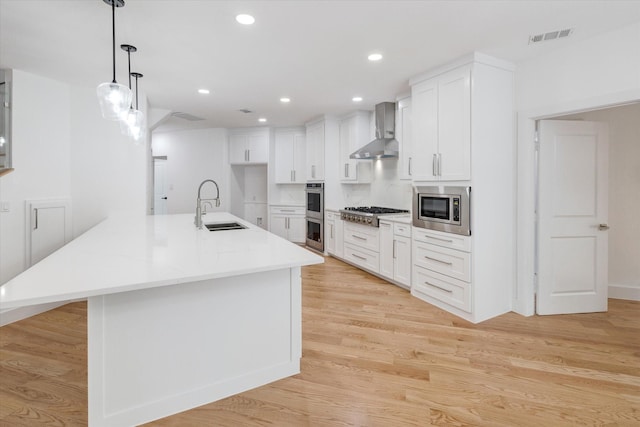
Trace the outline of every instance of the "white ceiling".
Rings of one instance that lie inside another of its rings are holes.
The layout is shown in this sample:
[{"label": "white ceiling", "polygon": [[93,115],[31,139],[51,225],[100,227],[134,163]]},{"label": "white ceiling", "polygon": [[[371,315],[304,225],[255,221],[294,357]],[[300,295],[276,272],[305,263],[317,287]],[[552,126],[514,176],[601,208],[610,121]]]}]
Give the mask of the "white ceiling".
[{"label": "white ceiling", "polygon": [[[265,116],[270,126],[299,125],[321,114],[342,114],[355,109],[372,109],[377,102],[395,100],[396,96],[409,90],[407,82],[410,77],[475,50],[515,62],[521,61],[604,32],[640,21],[640,0],[609,1],[418,1],[263,0],[258,1],[176,0],[125,0],[125,7],[116,9],[116,42],[135,45],[139,51],[132,55],[132,70],[144,73],[140,85],[152,107],[187,113],[206,118],[202,123],[173,118],[163,128],[192,127],[233,127],[258,126],[257,117]],[[94,86],[111,79],[111,8],[101,0],[0,0],[0,67],[19,69],[77,85]],[[572,37],[529,46],[529,35],[573,27]],[[127,85],[126,53],[117,47],[118,81]],[[256,23],[252,26],[238,25],[234,18],[239,12],[255,15]],[[385,55],[379,63],[368,62],[367,55],[374,51]],[[197,93],[198,88],[208,88],[212,93],[206,97]],[[357,94],[365,100],[356,106],[350,99]],[[285,106],[278,101],[284,95],[293,101]],[[237,111],[244,108],[254,111],[248,115]]]}]

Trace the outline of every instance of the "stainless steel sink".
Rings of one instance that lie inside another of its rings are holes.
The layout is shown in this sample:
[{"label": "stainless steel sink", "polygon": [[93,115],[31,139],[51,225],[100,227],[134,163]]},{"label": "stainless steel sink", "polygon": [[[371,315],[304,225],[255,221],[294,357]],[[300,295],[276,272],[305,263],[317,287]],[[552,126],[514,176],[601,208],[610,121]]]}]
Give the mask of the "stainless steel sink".
[{"label": "stainless steel sink", "polygon": [[226,222],[222,223],[215,223],[203,224],[209,231],[214,231],[235,230],[246,229],[247,227],[239,223],[235,222]]}]

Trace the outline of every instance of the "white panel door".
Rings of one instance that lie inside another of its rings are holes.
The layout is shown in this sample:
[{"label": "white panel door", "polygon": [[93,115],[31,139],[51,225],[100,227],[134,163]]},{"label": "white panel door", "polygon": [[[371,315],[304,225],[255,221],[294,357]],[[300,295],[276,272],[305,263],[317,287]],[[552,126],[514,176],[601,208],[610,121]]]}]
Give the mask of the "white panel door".
[{"label": "white panel door", "polygon": [[164,215],[168,213],[167,202],[167,180],[166,176],[167,172],[166,168],[167,166],[167,159],[154,158],[154,179],[153,183],[154,187],[154,215]]},{"label": "white panel door", "polygon": [[555,314],[607,311],[608,253],[607,223],[608,213],[608,132],[606,124],[594,122],[545,120],[539,122],[540,147],[539,152],[538,251],[538,275],[537,314]]}]

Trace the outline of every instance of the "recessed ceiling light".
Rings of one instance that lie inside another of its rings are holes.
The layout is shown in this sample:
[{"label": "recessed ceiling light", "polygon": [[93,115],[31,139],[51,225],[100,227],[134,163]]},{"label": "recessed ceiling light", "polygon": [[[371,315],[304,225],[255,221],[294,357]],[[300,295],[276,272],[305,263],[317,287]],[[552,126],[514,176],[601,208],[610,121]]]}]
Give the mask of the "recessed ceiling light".
[{"label": "recessed ceiling light", "polygon": [[236,21],[241,24],[246,25],[250,25],[254,24],[255,20],[256,19],[252,16],[247,14],[240,14],[236,16]]},{"label": "recessed ceiling light", "polygon": [[353,97],[352,100],[354,102],[360,102],[364,99],[362,97],[356,96],[357,97]]},{"label": "recessed ceiling light", "polygon": [[368,56],[368,60],[371,61],[378,61],[382,59],[382,55],[379,53],[373,53]]},{"label": "recessed ceiling light", "polygon": [[267,122],[267,119],[265,118],[259,118],[258,121],[262,123]]},{"label": "recessed ceiling light", "polygon": [[289,103],[291,101],[290,98],[284,97],[279,99],[281,100],[280,101],[283,103]]},{"label": "recessed ceiling light", "polygon": [[211,92],[207,89],[198,89],[198,93],[203,94],[208,94]]}]

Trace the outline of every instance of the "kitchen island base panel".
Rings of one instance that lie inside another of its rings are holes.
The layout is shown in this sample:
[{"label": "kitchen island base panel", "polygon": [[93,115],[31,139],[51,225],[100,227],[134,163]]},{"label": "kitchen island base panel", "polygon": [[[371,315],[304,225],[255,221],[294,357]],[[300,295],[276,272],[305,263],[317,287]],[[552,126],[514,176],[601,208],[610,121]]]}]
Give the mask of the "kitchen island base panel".
[{"label": "kitchen island base panel", "polygon": [[94,297],[88,299],[88,338],[89,426],[126,426],[142,424],[211,402],[299,373],[301,350],[301,267],[285,269]]}]

